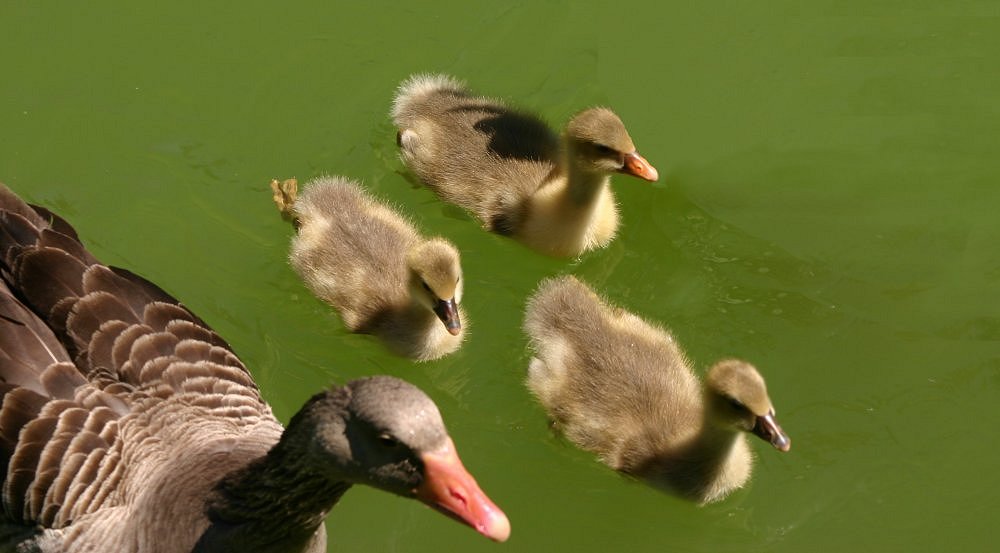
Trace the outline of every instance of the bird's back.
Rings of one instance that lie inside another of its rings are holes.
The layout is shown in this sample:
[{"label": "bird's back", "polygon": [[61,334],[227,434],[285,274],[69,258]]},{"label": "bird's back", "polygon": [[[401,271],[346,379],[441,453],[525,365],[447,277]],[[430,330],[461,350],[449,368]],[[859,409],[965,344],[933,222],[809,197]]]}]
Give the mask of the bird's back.
[{"label": "bird's back", "polygon": [[375,199],[354,182],[340,177],[323,177],[308,184],[294,206],[299,225],[298,234],[293,240],[290,256],[291,263],[315,294],[337,308],[351,331],[369,331],[368,325],[385,310],[398,309],[408,304],[408,273],[406,259],[408,250],[421,239],[415,228],[409,221]]},{"label": "bird's back", "polygon": [[157,534],[173,537],[163,550],[186,551],[206,525],[203,500],[219,477],[261,455],[279,438],[281,429],[243,364],[216,333],[164,291],[137,275],[101,264],[86,250],[69,224],[42,208],[29,206],[0,184],[0,397],[0,461],[3,469],[3,509],[0,536],[17,534],[19,527],[38,534],[30,545],[42,551],[126,550]]},{"label": "bird's back", "polygon": [[610,306],[574,277],[562,277],[544,282],[528,304],[525,325],[536,355],[529,370],[528,385],[568,437],[582,447],[595,452],[613,467],[622,469],[625,454],[636,455],[622,449],[638,440],[645,442],[667,442],[700,417],[700,386],[688,367],[685,357],[669,333],[622,309]]},{"label": "bird's back", "polygon": [[553,177],[559,163],[560,149],[559,138],[544,122],[532,115],[513,110],[497,100],[472,95],[460,83],[448,77],[417,75],[402,84],[394,102],[393,117],[400,134],[402,155],[416,175],[444,198],[473,212],[492,230],[509,234],[515,230],[519,213],[525,200],[544,182]]}]

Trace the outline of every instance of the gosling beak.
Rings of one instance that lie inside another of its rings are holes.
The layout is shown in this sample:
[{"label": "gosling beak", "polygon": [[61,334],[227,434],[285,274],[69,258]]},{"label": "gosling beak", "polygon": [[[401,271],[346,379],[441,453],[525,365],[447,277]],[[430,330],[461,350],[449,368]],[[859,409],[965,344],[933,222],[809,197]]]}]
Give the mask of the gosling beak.
[{"label": "gosling beak", "polygon": [[475,480],[466,470],[456,452],[452,441],[449,437],[446,444],[441,450],[422,454],[421,459],[424,466],[424,481],[415,491],[416,498],[442,513],[470,526],[483,535],[495,541],[502,542],[508,539],[511,529],[509,521],[506,516],[485,494],[478,486]]},{"label": "gosling beak", "polygon": [[775,420],[773,411],[770,413],[757,417],[755,426],[752,430],[754,434],[767,441],[774,447],[780,451],[785,452],[789,451],[791,443],[789,437],[784,432]]},{"label": "gosling beak", "polygon": [[448,331],[452,335],[458,335],[461,331],[461,324],[457,305],[454,299],[448,300],[438,300],[434,307],[434,312],[443,323]]},{"label": "gosling beak", "polygon": [[654,182],[658,180],[658,171],[645,159],[635,151],[625,155],[623,167],[619,171],[649,181]]}]

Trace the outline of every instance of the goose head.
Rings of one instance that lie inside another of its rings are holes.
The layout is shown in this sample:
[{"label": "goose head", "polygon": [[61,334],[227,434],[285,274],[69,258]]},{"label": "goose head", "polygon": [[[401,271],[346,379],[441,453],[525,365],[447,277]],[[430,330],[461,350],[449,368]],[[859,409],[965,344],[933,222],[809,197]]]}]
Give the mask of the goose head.
[{"label": "goose head", "polygon": [[628,174],[649,181],[656,181],[659,173],[646,159],[639,155],[621,119],[613,112],[606,108],[597,107],[586,110],[575,115],[566,126],[565,136],[573,161],[578,168],[586,172],[602,174],[617,172]]},{"label": "goose head", "polygon": [[510,534],[510,524],[504,513],[487,497],[464,467],[448,434],[435,403],[418,388],[402,380],[386,376],[376,376],[352,381],[343,387],[331,389],[314,396],[289,424],[289,432],[307,437],[308,445],[302,454],[312,466],[324,467],[327,479],[367,485],[405,497],[414,498],[498,541],[505,541]]},{"label": "goose head", "polygon": [[719,426],[736,430],[751,432],[767,441],[775,448],[783,452],[790,450],[790,439],[784,432],[776,421],[774,408],[768,395],[764,379],[754,367],[745,361],[735,360],[725,360],[714,365],[709,371],[706,382],[709,412],[713,423]]},{"label": "goose head", "polygon": [[459,310],[463,290],[462,273],[458,251],[451,243],[439,238],[435,238],[417,245],[408,252],[407,261],[410,272],[410,285],[411,295],[417,303],[433,311],[442,322],[450,334],[457,335],[462,331]]}]

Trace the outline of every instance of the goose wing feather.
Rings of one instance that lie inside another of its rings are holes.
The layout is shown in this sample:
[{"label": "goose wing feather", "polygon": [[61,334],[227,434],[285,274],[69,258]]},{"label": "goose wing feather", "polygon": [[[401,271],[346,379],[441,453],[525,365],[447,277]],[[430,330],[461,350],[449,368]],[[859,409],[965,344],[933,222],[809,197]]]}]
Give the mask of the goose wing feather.
[{"label": "goose wing feather", "polygon": [[[0,185],[0,351],[0,482],[3,491],[0,518],[0,549],[32,532],[39,533],[33,545],[41,551],[70,550],[66,541],[76,534],[58,531],[71,522],[104,526],[116,521],[143,527],[122,506],[137,500],[137,483],[150,476],[145,457],[171,456],[169,443],[197,443],[199,433],[181,416],[185,409],[198,408],[207,436],[222,435],[212,428],[225,428],[229,436],[241,431],[260,446],[220,445],[215,447],[258,449],[276,441],[281,430],[244,365],[223,339],[164,290],[133,273],[101,264],[85,249],[71,225],[46,209],[30,206]],[[204,516],[193,508],[191,517]],[[157,476],[170,481],[170,474]]]}]

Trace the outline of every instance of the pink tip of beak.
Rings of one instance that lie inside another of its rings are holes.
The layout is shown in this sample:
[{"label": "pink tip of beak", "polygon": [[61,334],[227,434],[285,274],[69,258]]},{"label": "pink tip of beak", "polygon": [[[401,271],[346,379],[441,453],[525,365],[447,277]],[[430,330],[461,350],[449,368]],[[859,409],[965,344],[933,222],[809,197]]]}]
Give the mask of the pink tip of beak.
[{"label": "pink tip of beak", "polygon": [[507,541],[512,529],[506,515],[487,497],[464,467],[455,450],[453,443],[449,437],[445,446],[441,450],[423,454],[421,458],[424,464],[425,481],[416,490],[416,496],[420,501],[465,524],[470,526],[485,536],[499,542]]},{"label": "pink tip of beak", "polygon": [[790,451],[791,442],[788,436],[776,421],[773,412],[758,417],[755,426],[752,431],[761,438],[767,440],[774,447],[780,451],[785,452]]},{"label": "pink tip of beak", "polygon": [[456,336],[461,333],[461,322],[457,303],[454,298],[449,300],[439,300],[433,310],[445,326],[447,330],[451,335]]}]

